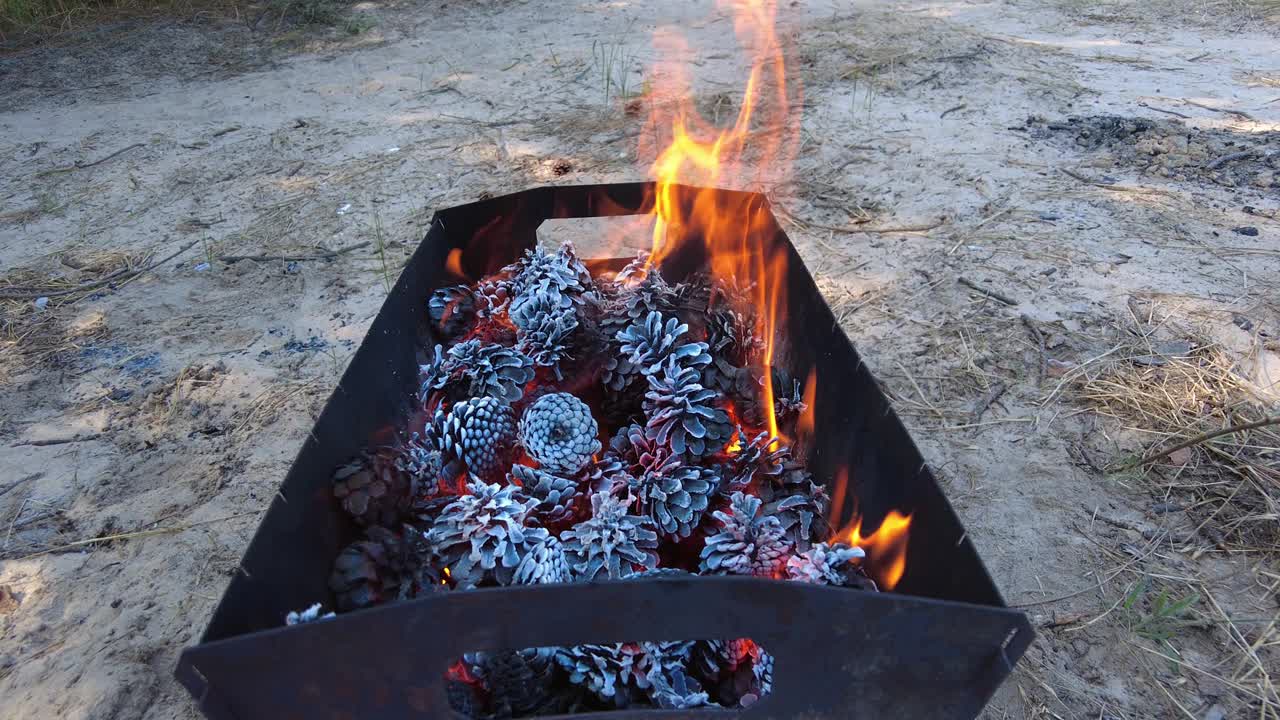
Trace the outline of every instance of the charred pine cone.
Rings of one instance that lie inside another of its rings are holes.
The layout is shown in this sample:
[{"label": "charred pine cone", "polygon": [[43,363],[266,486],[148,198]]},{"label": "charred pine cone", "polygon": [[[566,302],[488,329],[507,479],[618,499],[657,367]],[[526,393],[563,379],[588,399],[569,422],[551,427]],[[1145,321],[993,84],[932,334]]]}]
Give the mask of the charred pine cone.
[{"label": "charred pine cone", "polygon": [[342,550],[335,561],[328,585],[335,594],[337,606],[341,612],[367,607],[390,600],[411,598],[434,589],[439,580],[433,567],[427,563],[417,532],[406,525],[400,534],[381,527],[367,528],[365,539],[353,543]]},{"label": "charred pine cone", "polygon": [[459,336],[474,319],[476,306],[475,297],[470,289],[464,284],[437,289],[431,296],[428,303],[428,311],[436,330],[443,340],[450,340]]},{"label": "charred pine cone", "polygon": [[585,500],[575,480],[564,478],[549,472],[521,465],[514,465],[511,469],[510,478],[522,486],[525,494],[539,501],[534,511],[542,526],[551,527],[556,526],[576,518],[579,508],[580,501],[585,505]]},{"label": "charred pine cone", "polygon": [[571,572],[568,566],[563,544],[553,534],[545,537],[537,536],[528,546],[527,550],[516,567],[512,580],[513,584],[520,585],[566,583],[572,580]]},{"label": "charred pine cone", "polygon": [[516,438],[516,428],[513,411],[505,402],[493,397],[478,397],[456,403],[447,412],[442,408],[437,410],[430,429],[435,446],[445,459],[457,459],[463,462],[470,473],[484,479],[494,479],[504,471]]},{"label": "charred pine cone", "polygon": [[512,319],[517,328],[517,349],[531,359],[536,366],[550,368],[557,378],[561,379],[561,360],[568,356],[571,338],[579,323],[573,312],[562,309],[549,296],[539,295],[534,300],[519,305],[519,313],[512,312]]},{"label": "charred pine cone", "polygon": [[688,333],[688,326],[674,317],[666,318],[662,313],[655,311],[648,314],[644,322],[636,322],[619,331],[616,337],[620,345],[620,350],[634,368],[646,376],[658,373],[670,359],[683,367],[699,367],[711,363],[711,357],[707,352],[707,344],[698,342],[680,343],[681,339]]},{"label": "charred pine cone", "polygon": [[861,548],[853,547],[840,543],[818,543],[802,553],[790,557],[787,562],[786,573],[789,580],[815,584],[842,586],[860,586],[862,578],[859,561],[866,556]]},{"label": "charred pine cone", "polygon": [[552,681],[556,670],[556,648],[544,647],[519,650],[478,653],[470,657],[472,671],[489,692],[489,717],[506,719],[545,714],[557,705],[557,699],[553,695]]},{"label": "charred pine cone", "polygon": [[688,537],[701,521],[710,499],[718,491],[719,479],[714,469],[698,465],[684,464],[679,455],[670,455],[660,463],[638,476],[633,485],[633,493],[641,510],[651,518],[662,535],[675,539]]},{"label": "charred pine cone", "polygon": [[681,366],[674,358],[669,358],[660,373],[648,376],[650,389],[645,396],[644,408],[647,416],[646,435],[661,444],[668,445],[678,454],[688,454],[695,458],[722,449],[732,434],[732,426],[725,411],[715,405],[718,393],[702,386],[697,368]]},{"label": "charred pine cone", "polygon": [[749,638],[728,641],[714,640],[697,642],[691,653],[690,666],[703,681],[704,686],[719,705],[726,707],[749,707],[770,691],[772,683],[773,657]]},{"label": "charred pine cone", "polygon": [[718,510],[712,514],[720,526],[717,532],[708,535],[701,553],[700,571],[707,574],[735,574],[774,578],[779,577],[793,549],[779,520],[762,512],[762,503],[759,498],[736,491],[730,497],[730,505],[727,512]]},{"label": "charred pine cone", "polygon": [[434,362],[421,367],[424,376],[422,398],[425,404],[429,391],[467,382],[467,397],[493,397],[509,403],[519,400],[523,394],[524,387],[535,375],[534,361],[518,350],[479,340],[470,340],[451,347],[437,366]]},{"label": "charred pine cone", "polygon": [[626,708],[643,695],[642,687],[648,684],[647,677],[646,656],[639,644],[634,643],[604,645],[583,645],[557,648],[556,661],[569,674],[569,681],[589,691],[599,699],[618,708]]},{"label": "charred pine cone", "polygon": [[592,279],[586,268],[576,256],[570,244],[565,243],[553,254],[536,247],[529,250],[523,259],[508,269],[513,271],[512,288],[514,295],[508,311],[514,322],[517,317],[527,314],[526,304],[537,303],[542,307],[557,309],[561,312],[572,312],[574,304],[581,301],[582,296],[594,287]]},{"label": "charred pine cone", "polygon": [[804,551],[811,543],[825,540],[830,533],[826,520],[829,507],[829,499],[824,487],[814,482],[812,476],[800,461],[795,459],[788,450],[779,473],[767,475],[769,482],[758,483],[759,494],[764,503],[765,513],[778,519],[791,542]]},{"label": "charred pine cone", "polygon": [[739,446],[736,453],[731,454],[725,465],[726,490],[746,491],[754,483],[770,483],[782,473],[784,465],[790,458],[790,451],[784,445],[775,450],[770,448],[778,441],[766,431],[760,433],[750,440],[746,438],[744,429],[739,426],[737,432]]},{"label": "charred pine cone", "polygon": [[657,566],[657,535],[650,519],[628,514],[627,501],[610,495],[594,494],[591,499],[593,516],[563,533],[561,537],[570,566],[578,581],[588,582],[602,575],[609,579],[621,579],[640,569],[651,569]]},{"label": "charred pine cone", "polygon": [[358,525],[365,526],[377,525],[395,526],[410,507],[417,484],[415,478],[401,469],[394,454],[386,449],[370,453],[366,453],[338,468],[333,477],[333,494]]},{"label": "charred pine cone", "polygon": [[598,426],[588,405],[569,393],[554,393],[540,397],[525,410],[520,422],[519,437],[528,454],[545,470],[573,475],[583,469],[601,448],[597,435]]},{"label": "charred pine cone", "polygon": [[427,534],[427,542],[442,560],[456,586],[467,590],[489,580],[505,586],[509,584],[522,556],[533,542],[541,542],[548,534],[545,529],[525,527],[529,516],[537,501],[526,497],[514,486],[488,485],[476,478],[466,485],[470,494],[459,496],[443,508]]},{"label": "charred pine cone", "polygon": [[435,496],[439,491],[440,478],[444,468],[444,460],[441,452],[415,433],[401,450],[396,462],[397,467],[411,479],[411,493],[414,498]]}]

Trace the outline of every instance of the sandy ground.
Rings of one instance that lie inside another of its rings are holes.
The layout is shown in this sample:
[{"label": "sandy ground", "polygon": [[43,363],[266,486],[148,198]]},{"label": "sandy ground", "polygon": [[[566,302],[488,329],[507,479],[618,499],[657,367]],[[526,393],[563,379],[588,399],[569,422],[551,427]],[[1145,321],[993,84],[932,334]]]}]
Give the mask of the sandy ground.
[{"label": "sandy ground", "polygon": [[[240,24],[124,24],[0,59],[0,299],[5,324],[0,343],[0,693],[6,718],[195,718],[196,709],[170,677],[180,649],[197,638],[279,480],[434,209],[542,183],[576,183],[643,178],[635,147],[640,124],[600,79],[609,63],[640,90],[656,18],[679,22],[694,42],[700,106],[732,117],[744,71],[726,14],[707,3],[425,2],[413,8],[358,7],[377,23],[356,37],[333,32],[291,39]],[[1009,602],[1026,606],[1041,636],[985,713],[988,718],[1278,717],[1269,673],[1276,669],[1277,563],[1203,519],[1161,474],[1109,470],[1160,437],[1101,407],[1089,383],[1135,341],[1153,348],[1143,367],[1209,342],[1264,405],[1279,400],[1280,165],[1263,151],[1279,147],[1280,67],[1273,27],[1239,17],[1136,5],[1008,2],[790,3],[781,28],[794,36],[805,97],[803,141],[795,179],[767,189],[828,300],[912,427]],[[1226,482],[1231,471],[1197,450],[1173,457],[1202,483]],[[1103,113],[1158,123],[1135,135],[1113,122],[1067,123]],[[312,256],[362,243],[356,250],[323,260],[228,261],[242,255]],[[24,288],[67,287],[40,310]],[[1206,171],[1215,158],[1256,147],[1260,153]],[[1008,299],[1007,304],[957,282],[961,277]],[[1275,532],[1275,508],[1258,530]],[[1165,611],[1192,592],[1186,611]]]}]

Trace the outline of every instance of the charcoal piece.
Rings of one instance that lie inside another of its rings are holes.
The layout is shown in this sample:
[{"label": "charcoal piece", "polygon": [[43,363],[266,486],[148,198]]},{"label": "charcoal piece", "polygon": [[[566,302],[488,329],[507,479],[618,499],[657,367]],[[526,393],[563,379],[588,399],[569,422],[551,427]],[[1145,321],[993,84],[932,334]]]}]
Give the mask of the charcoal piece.
[{"label": "charcoal piece", "polygon": [[718,491],[720,480],[716,471],[711,468],[684,463],[679,455],[670,455],[660,463],[639,475],[633,484],[633,494],[641,512],[648,515],[663,536],[672,539],[680,539],[690,536],[708,507],[710,498]]},{"label": "charcoal piece", "polygon": [[573,475],[579,472],[602,447],[597,437],[598,427],[588,405],[569,393],[552,393],[539,398],[525,410],[520,422],[519,438],[529,455],[545,470]]},{"label": "charcoal piece", "polygon": [[521,485],[525,494],[536,499],[538,503],[534,511],[538,517],[541,525],[549,527],[573,519],[577,516],[580,504],[585,504],[585,498],[580,491],[577,481],[538,469],[516,464],[511,468],[510,479]]},{"label": "charcoal piece", "polygon": [[838,543],[817,543],[806,551],[792,556],[787,560],[786,573],[789,580],[815,584],[842,586],[852,584],[851,579],[857,575],[856,566],[866,553],[860,548]]},{"label": "charcoal piece", "polygon": [[338,610],[343,612],[371,606],[385,601],[414,596],[423,589],[416,586],[420,580],[431,575],[420,545],[413,537],[413,529],[406,526],[400,534],[381,527],[366,528],[365,539],[350,544],[337,555],[328,585],[334,593]]},{"label": "charcoal piece", "polygon": [[535,375],[534,361],[518,350],[479,340],[468,340],[449,349],[442,363],[442,373],[436,373],[433,388],[439,389],[449,385],[467,383],[469,397],[489,396],[508,402],[514,402],[522,398],[524,387]]},{"label": "charcoal piece", "polygon": [[570,582],[572,578],[562,543],[552,534],[537,538],[529,544],[525,553],[516,566],[512,579],[513,584],[521,585],[563,583]]},{"label": "charcoal piece", "polygon": [[470,473],[485,480],[494,479],[505,472],[516,437],[516,428],[513,411],[505,402],[493,397],[478,397],[456,403],[446,411],[443,407],[437,410],[430,429],[435,446],[445,459],[460,459]]},{"label": "charcoal piece", "polygon": [[457,588],[468,589],[489,581],[504,585],[509,584],[522,556],[532,543],[544,540],[548,534],[545,529],[525,526],[537,501],[522,494],[518,487],[489,484],[474,478],[467,485],[468,494],[459,496],[443,508],[427,533],[426,542],[440,558]]},{"label": "charcoal piece", "polygon": [[712,362],[705,343],[697,342],[681,343],[688,331],[688,326],[674,317],[667,318],[661,312],[653,311],[641,322],[632,323],[617,333],[616,338],[620,344],[620,351],[637,371],[645,375],[652,375],[658,372],[670,359],[684,367],[701,367]]},{"label": "charcoal piece", "polygon": [[657,566],[658,559],[656,551],[658,536],[649,518],[628,514],[627,500],[604,494],[598,493],[591,496],[592,517],[575,525],[561,535],[567,559],[577,581],[588,582],[602,576],[609,579],[620,579],[640,569],[651,569]]},{"label": "charcoal piece", "polygon": [[718,529],[706,537],[704,546],[700,553],[700,572],[708,574],[735,574],[774,578],[781,577],[786,562],[794,549],[778,519],[763,513],[762,502],[759,498],[735,491],[731,495],[728,511],[716,510],[712,514],[719,524]]},{"label": "charcoal piece", "polygon": [[540,714],[555,707],[557,700],[553,695],[552,683],[557,669],[556,648],[543,647],[478,653],[469,658],[472,671],[488,691],[489,711],[487,718],[517,718]]},{"label": "charcoal piece", "polygon": [[410,509],[413,494],[417,488],[414,478],[399,467],[396,456],[391,450],[384,449],[369,453],[365,453],[338,468],[333,475],[333,495],[358,525],[365,526],[378,525],[395,526]]},{"label": "charcoal piece", "polygon": [[683,366],[672,356],[662,368],[661,372],[648,376],[649,390],[645,395],[644,408],[647,416],[646,435],[659,443],[670,446],[674,452],[698,458],[709,452],[718,452],[727,444],[733,429],[726,412],[716,405],[718,393],[701,385],[697,368]]},{"label": "charcoal piece", "polygon": [[432,294],[428,302],[428,312],[436,330],[445,341],[459,336],[474,319],[476,302],[475,297],[470,288],[464,285],[457,285],[438,289]]}]

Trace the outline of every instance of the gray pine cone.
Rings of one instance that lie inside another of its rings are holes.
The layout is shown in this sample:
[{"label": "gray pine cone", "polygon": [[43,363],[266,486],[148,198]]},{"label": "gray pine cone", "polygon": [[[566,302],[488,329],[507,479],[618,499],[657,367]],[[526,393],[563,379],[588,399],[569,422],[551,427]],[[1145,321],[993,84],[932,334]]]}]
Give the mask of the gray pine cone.
[{"label": "gray pine cone", "polygon": [[396,456],[390,450],[381,450],[374,452],[367,452],[338,468],[333,475],[333,494],[358,525],[365,526],[376,525],[395,526],[403,514],[409,510],[417,484],[412,476],[400,469]]},{"label": "gray pine cone", "polygon": [[440,390],[449,382],[451,371],[451,366],[444,354],[443,346],[437,344],[428,354],[427,361],[419,366],[420,389],[419,394],[419,403],[425,407],[429,404],[434,392]]},{"label": "gray pine cone", "polygon": [[515,465],[511,468],[510,479],[522,486],[524,494],[534,498],[539,502],[535,511],[543,526],[553,526],[574,518],[582,495],[577,482],[542,470],[521,465]]},{"label": "gray pine cone", "polygon": [[838,543],[831,544],[817,543],[805,552],[790,557],[787,562],[786,571],[788,580],[817,584],[843,586],[851,584],[850,578],[857,575],[857,562],[866,556],[861,548]]},{"label": "gray pine cone", "polygon": [[593,516],[561,534],[567,559],[578,581],[589,582],[603,575],[606,579],[621,579],[640,569],[651,569],[657,566],[657,535],[650,519],[628,514],[627,500],[604,494],[596,494],[591,497]]},{"label": "gray pine cone", "polygon": [[336,557],[328,585],[335,594],[337,609],[343,612],[370,606],[391,600],[414,597],[438,580],[434,575],[434,570],[427,562],[416,533],[410,526],[405,526],[400,534],[382,527],[366,528],[365,538],[345,547]]},{"label": "gray pine cone", "polygon": [[473,588],[489,578],[503,585],[509,584],[522,556],[532,543],[544,540],[548,534],[545,529],[525,527],[529,516],[537,501],[522,495],[516,486],[491,485],[474,478],[466,487],[471,494],[459,496],[442,510],[427,534],[427,542],[436,555],[440,557],[457,587],[462,589]]},{"label": "gray pine cone", "polygon": [[825,488],[814,482],[812,476],[801,462],[793,457],[788,449],[784,454],[780,452],[775,455],[782,461],[781,472],[766,475],[768,482],[758,483],[759,493],[764,502],[765,513],[778,519],[791,541],[801,550],[807,549],[811,543],[825,540],[831,532],[826,520],[829,507],[829,499]]},{"label": "gray pine cone", "polygon": [[688,537],[700,522],[711,498],[718,490],[719,478],[713,469],[697,465],[685,464],[678,455],[671,455],[661,463],[638,476],[633,486],[633,493],[642,512],[649,516],[663,536],[673,539]]},{"label": "gray pine cone", "polygon": [[446,412],[443,407],[437,410],[430,429],[435,445],[445,458],[455,458],[461,460],[472,474],[484,479],[493,479],[504,471],[517,437],[513,411],[505,402],[493,397],[478,397],[456,403]]},{"label": "gray pine cone", "polygon": [[620,643],[603,645],[583,645],[557,648],[556,661],[568,673],[570,682],[589,691],[601,700],[618,708],[627,708],[636,700],[643,697],[643,689],[648,686],[647,672],[651,666],[648,655],[640,643]]},{"label": "gray pine cone", "polygon": [[646,434],[650,439],[671,447],[677,454],[688,453],[695,458],[721,450],[731,437],[733,428],[725,411],[715,405],[718,393],[701,385],[698,371],[692,367],[684,367],[674,358],[668,358],[660,373],[648,376],[650,390],[645,394],[644,409],[647,415]]},{"label": "gray pine cone", "polygon": [[769,448],[776,441],[767,431],[760,433],[750,440],[746,438],[744,429],[740,425],[737,429],[739,448],[737,452],[732,454],[725,464],[726,489],[744,491],[754,482],[771,483],[782,473],[784,464],[790,459],[790,449],[780,445],[775,451]]},{"label": "gray pine cone", "polygon": [[467,285],[457,285],[437,289],[431,296],[428,303],[428,311],[436,329],[440,334],[442,339],[449,340],[460,334],[475,316],[475,296]]},{"label": "gray pine cone", "polygon": [[671,453],[669,449],[647,436],[644,428],[635,423],[618,430],[610,441],[610,454],[615,456],[629,475],[637,477],[653,470],[661,465]]},{"label": "gray pine cone", "polygon": [[588,406],[569,393],[552,393],[539,398],[525,410],[520,422],[519,437],[528,454],[545,470],[572,475],[577,473],[590,462],[593,455],[601,450],[601,444],[597,438],[598,426]]},{"label": "gray pine cone", "polygon": [[593,282],[586,268],[576,256],[571,245],[566,242],[553,254],[536,247],[529,250],[523,259],[507,269],[513,271],[512,286],[514,293],[509,312],[514,321],[516,317],[525,314],[524,305],[535,302],[564,311],[571,311],[575,303],[581,299],[582,295],[593,288]]},{"label": "gray pine cone", "polygon": [[722,707],[748,707],[769,693],[772,683],[773,657],[751,639],[711,640],[697,642],[691,652],[689,666]]},{"label": "gray pine cone", "polygon": [[435,382],[437,387],[463,380],[469,380],[469,397],[489,396],[513,403],[522,397],[524,386],[535,376],[534,361],[518,350],[493,343],[485,343],[479,340],[470,340],[450,348],[443,363],[444,375]]},{"label": "gray pine cone", "polygon": [[711,357],[707,352],[707,344],[698,342],[679,343],[690,327],[674,317],[666,318],[659,311],[649,313],[644,321],[631,324],[617,333],[616,338],[620,344],[621,353],[627,357],[632,366],[645,375],[656,374],[669,359],[673,359],[683,367],[700,367],[711,362]]},{"label": "gray pine cone", "polygon": [[521,304],[512,313],[512,320],[517,328],[517,349],[532,359],[536,366],[551,368],[560,379],[560,361],[568,355],[570,337],[579,325],[573,308],[566,310],[560,307],[548,295],[539,295],[532,300]]},{"label": "gray pine cone", "polygon": [[512,584],[521,585],[563,583],[571,582],[572,578],[562,543],[554,536],[548,535],[537,542],[531,543],[515,569],[512,580]]},{"label": "gray pine cone", "polygon": [[526,648],[527,649],[476,653],[468,658],[472,671],[484,684],[489,693],[490,707],[489,717],[497,719],[516,718],[539,714],[554,703],[552,682],[557,664],[555,660],[556,647]]},{"label": "gray pine cone", "polygon": [[655,664],[649,670],[647,676],[649,697],[655,706],[662,709],[677,710],[684,710],[705,707],[713,705],[708,695],[697,681],[688,675],[686,670],[682,665],[666,666]]},{"label": "gray pine cone", "polygon": [[759,498],[735,491],[730,497],[729,512],[717,510],[712,514],[720,523],[720,530],[707,536],[701,554],[700,572],[708,574],[735,574],[774,578],[781,577],[785,564],[793,549],[778,519],[762,514],[762,502]]},{"label": "gray pine cone", "polygon": [[438,494],[440,478],[444,465],[442,453],[415,432],[402,449],[396,462],[399,469],[410,477],[415,486],[413,494],[417,496],[430,497]]}]

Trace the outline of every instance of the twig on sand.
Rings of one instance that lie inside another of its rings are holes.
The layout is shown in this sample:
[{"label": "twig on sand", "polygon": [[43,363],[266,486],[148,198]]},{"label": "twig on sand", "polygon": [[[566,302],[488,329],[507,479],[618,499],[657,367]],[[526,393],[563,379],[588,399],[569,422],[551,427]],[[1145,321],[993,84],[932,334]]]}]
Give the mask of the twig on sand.
[{"label": "twig on sand", "polygon": [[336,250],[316,255],[304,256],[256,255],[249,256],[237,255],[220,256],[215,259],[228,264],[232,264],[244,260],[261,262],[270,261],[293,261],[291,262],[326,260],[331,260],[354,251],[372,245],[371,241],[352,244]]},{"label": "twig on sand", "polygon": [[1273,425],[1280,425],[1280,415],[1264,418],[1260,420],[1236,425],[1214,431],[1203,433],[1166,449],[1149,453],[1138,460],[1125,465],[1121,469],[1126,469],[1149,464],[1157,460],[1162,459],[1179,450],[1201,444],[1207,441],[1221,436]]},{"label": "twig on sand", "polygon": [[1017,301],[996,291],[986,288],[975,282],[965,277],[961,276],[956,279],[959,283],[974,290],[979,293],[1009,306],[1015,306],[1019,304]]},{"label": "twig on sand", "polygon": [[170,255],[137,268],[123,268],[95,281],[88,282],[69,288],[55,290],[45,289],[27,289],[0,288],[0,299],[33,299],[41,297],[59,297],[93,290],[115,282],[121,282],[131,279],[173,259],[185,252],[195,245],[200,240],[194,240],[186,244]]},{"label": "twig on sand", "polygon": [[0,486],[0,496],[3,496],[20,485],[43,477],[44,473],[40,472],[36,472],[2,486]]},{"label": "twig on sand", "polygon": [[14,447],[23,446],[29,446],[40,447],[91,441],[101,437],[102,433],[94,433],[88,435],[40,439],[29,441],[16,443]]},{"label": "twig on sand", "polygon": [[986,394],[975,403],[972,413],[972,422],[976,423],[981,420],[982,416],[1005,392],[1007,388],[1004,382],[996,382]]},{"label": "twig on sand", "polygon": [[1233,115],[1245,120],[1253,121],[1254,118],[1246,112],[1230,109],[1218,108],[1202,103],[1188,99],[1181,100],[1186,104],[1201,108],[1207,110],[1218,113]]},{"label": "twig on sand", "polygon": [[260,510],[255,510],[207,520],[153,529],[120,533],[79,540],[60,545],[52,546],[16,559],[27,559],[43,555],[99,543],[148,537],[182,532],[192,528],[259,514]]},{"label": "twig on sand", "polygon": [[1038,382],[1042,383],[1047,374],[1047,363],[1046,342],[1043,334],[1033,319],[1028,314],[1021,314],[1020,320],[1028,330],[1037,344],[1039,353],[1039,369]]},{"label": "twig on sand", "polygon": [[61,167],[45,171],[39,174],[40,176],[72,171],[78,169],[84,169],[98,165],[114,158],[133,149],[145,146],[145,143],[134,143],[97,160],[87,163],[77,162],[71,165]]},{"label": "twig on sand", "polygon": [[1175,111],[1152,106],[1144,102],[1139,102],[1138,105],[1145,108],[1161,113],[1170,115],[1185,119],[1190,119],[1192,116]]},{"label": "twig on sand", "polygon": [[954,112],[957,112],[966,108],[968,103],[963,103],[956,106],[949,108],[945,110],[940,114],[940,118],[944,118],[948,115]]},{"label": "twig on sand", "polygon": [[1215,170],[1228,163],[1249,158],[1258,153],[1258,148],[1254,148],[1246,150],[1232,153],[1217,158],[1205,165],[1205,170]]}]

